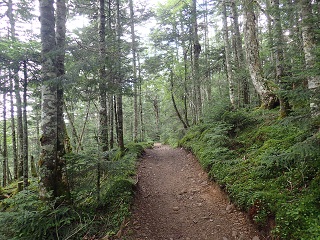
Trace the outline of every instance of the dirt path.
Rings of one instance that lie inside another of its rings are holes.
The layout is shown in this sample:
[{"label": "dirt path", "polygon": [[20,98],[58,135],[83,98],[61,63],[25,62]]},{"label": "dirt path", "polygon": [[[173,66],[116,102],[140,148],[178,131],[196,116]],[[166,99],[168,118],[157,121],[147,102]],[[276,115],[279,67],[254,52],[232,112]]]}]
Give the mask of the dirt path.
[{"label": "dirt path", "polygon": [[249,222],[244,214],[235,210],[232,204],[230,205],[224,193],[220,190],[218,186],[207,181],[207,175],[201,168],[198,162],[192,155],[181,149],[174,149],[158,144],[152,149],[147,150],[141,161],[138,171],[139,180],[133,210],[133,214],[132,218],[124,232],[123,240],[140,240],[145,239],[160,240],[164,239],[171,240],[202,240],[206,239],[215,240],[262,240],[259,234]]}]

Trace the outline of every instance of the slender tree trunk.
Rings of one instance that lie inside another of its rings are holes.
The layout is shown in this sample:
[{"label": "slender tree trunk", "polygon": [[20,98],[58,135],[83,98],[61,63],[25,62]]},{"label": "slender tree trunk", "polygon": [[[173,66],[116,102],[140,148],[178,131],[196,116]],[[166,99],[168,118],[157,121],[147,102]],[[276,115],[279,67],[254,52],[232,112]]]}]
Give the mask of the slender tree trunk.
[{"label": "slender tree trunk", "polygon": [[87,110],[86,109],[86,114],[82,129],[79,137],[78,142],[76,149],[76,153],[78,153],[80,149],[83,150],[82,142],[86,126],[86,125],[88,121],[90,110],[91,102],[91,98],[88,103]]},{"label": "slender tree trunk", "polygon": [[317,64],[316,53],[316,48],[314,23],[312,20],[313,15],[312,14],[312,5],[311,0],[300,0],[299,3],[301,19],[302,19],[301,26],[303,42],[303,47],[305,60],[306,70],[310,73],[308,76],[308,88],[311,93],[310,106],[312,117],[316,117],[320,115],[320,77],[317,73],[313,73],[315,69]]},{"label": "slender tree trunk", "polygon": [[109,149],[108,144],[108,127],[107,94],[107,87],[106,80],[107,76],[105,67],[106,49],[106,27],[105,4],[105,0],[99,0],[99,26],[98,24],[99,31],[99,50],[100,64],[99,75],[100,81],[99,80],[100,103],[100,110],[99,114],[100,118],[100,127],[99,132],[100,130],[99,137],[102,151],[106,151]]},{"label": "slender tree trunk", "polygon": [[28,171],[29,173],[28,153],[28,131],[27,112],[27,82],[28,78],[27,71],[27,60],[24,60],[23,63],[24,80],[23,85],[23,184],[24,188],[27,188],[28,184],[28,180],[29,176]]},{"label": "slender tree trunk", "polygon": [[2,186],[5,187],[7,186],[8,180],[8,168],[7,170],[8,162],[8,156],[7,137],[7,122],[6,115],[7,111],[6,106],[6,99],[7,95],[6,84],[4,83],[3,91],[2,95],[3,93],[3,149],[2,153],[3,157],[3,161],[2,168],[3,166],[2,173]]},{"label": "slender tree trunk", "polygon": [[22,107],[22,103],[20,93],[20,85],[19,81],[18,70],[15,70],[14,73],[15,87],[15,91],[17,115],[17,129],[18,157],[18,178],[24,177],[23,176],[23,120]]},{"label": "slender tree trunk", "polygon": [[[236,65],[238,69],[238,73],[240,78],[240,85],[242,86],[239,86],[243,100],[243,104],[248,106],[249,102],[249,97],[250,95],[249,90],[249,86],[247,78],[247,72],[245,66],[245,60],[244,53],[242,45],[242,40],[240,32],[239,20],[238,9],[236,4],[236,0],[232,0],[231,3],[231,7],[233,20],[235,37],[235,47],[236,61]],[[240,103],[240,98],[239,101]]]},{"label": "slender tree trunk", "polygon": [[[14,113],[13,93],[14,89],[13,84],[13,79],[11,75],[11,71],[9,69],[10,85],[10,93],[11,113],[11,117],[12,137],[13,159],[14,169],[14,179],[17,180],[18,178],[18,155],[17,148],[16,133],[16,129]],[[10,26],[10,37],[13,42],[15,39],[15,20],[13,12],[13,4],[12,0],[8,0],[8,7],[7,16],[9,20]]]},{"label": "slender tree trunk", "polygon": [[160,140],[160,111],[158,97],[156,96],[154,100],[153,98],[153,105],[156,121],[156,140]]},{"label": "slender tree trunk", "polygon": [[[81,141],[76,128],[74,124],[74,118],[73,114],[69,111],[67,106],[65,102],[64,103],[64,107],[67,117],[68,120],[72,130],[72,133],[73,143],[76,150],[76,153],[78,153],[79,149],[82,149],[82,146]],[[85,121],[84,125],[86,123]]]},{"label": "slender tree trunk", "polygon": [[139,103],[140,121],[140,125],[141,127],[140,132],[141,130],[140,137],[140,141],[144,141],[145,139],[145,130],[144,125],[143,112],[142,95],[142,88],[141,71],[141,67],[139,54],[137,55],[138,65],[138,75],[139,83],[138,87],[139,93]]},{"label": "slender tree trunk", "polygon": [[288,99],[285,95],[286,85],[284,81],[285,74],[284,59],[284,40],[282,26],[281,21],[280,6],[280,2],[279,0],[275,0],[273,1],[274,23],[274,32],[275,46],[274,53],[275,51],[276,69],[276,80],[279,85],[280,89],[279,99],[280,103],[280,117],[286,117],[288,114],[290,109],[290,105],[289,104]]},{"label": "slender tree trunk", "polygon": [[229,41],[229,33],[227,21],[227,15],[226,4],[227,3],[223,2],[223,10],[222,14],[223,18],[223,23],[224,29],[223,34],[225,53],[226,67],[228,83],[229,83],[229,94],[230,102],[233,108],[236,108],[235,98],[234,89],[234,82],[232,69],[231,62],[231,49]]},{"label": "slender tree trunk", "polygon": [[183,125],[184,129],[187,129],[188,127],[186,123],[183,119],[180,113],[176,104],[176,102],[174,96],[173,87],[174,89],[173,76],[173,71],[171,70],[170,75],[170,79],[171,87],[170,89],[172,102],[176,113],[180,121]]},{"label": "slender tree trunk", "polygon": [[8,0],[7,5],[8,3],[8,7],[7,16],[9,18],[10,28],[10,36],[11,40],[15,40],[15,21],[13,11],[13,2],[12,0]]},{"label": "slender tree trunk", "polygon": [[259,55],[259,45],[257,37],[256,28],[256,17],[254,11],[254,0],[244,0],[244,11],[245,25],[244,29],[245,35],[245,40],[247,60],[248,67],[252,82],[255,88],[261,99],[262,103],[262,107],[267,109],[271,109],[275,107],[277,100],[275,95],[269,88],[266,81],[263,76],[263,72]]},{"label": "slender tree trunk", "polygon": [[199,61],[201,49],[201,46],[199,42],[198,30],[197,15],[197,0],[192,0],[192,6],[191,10],[193,30],[193,52],[194,50],[193,68],[194,70],[193,79],[195,86],[195,90],[194,88],[195,94],[195,101],[196,121],[200,121],[199,120],[202,114],[202,106],[201,85],[201,81],[200,70]]},{"label": "slender tree trunk", "polygon": [[[184,77],[183,81],[184,93],[183,97],[184,107],[183,114],[184,112],[184,122],[186,123],[187,127],[189,127],[188,114],[188,90],[189,92],[188,85],[188,48],[186,47],[186,43],[183,37],[181,41],[182,43],[183,56],[184,70]],[[182,35],[186,35],[185,34],[183,22],[181,19],[181,24],[180,26]]]},{"label": "slender tree trunk", "polygon": [[114,147],[114,121],[115,117],[114,104],[114,96],[112,93],[109,97],[109,102],[108,100],[109,108],[109,117],[110,125],[109,123],[110,131],[110,138],[109,142],[110,146],[110,149],[113,149]]},{"label": "slender tree trunk", "polygon": [[138,127],[139,121],[138,102],[138,95],[137,91],[138,85],[137,76],[137,72],[136,53],[137,49],[136,43],[134,17],[133,0],[129,0],[130,12],[130,17],[131,37],[132,53],[133,73],[133,77],[134,83],[133,81],[134,95],[134,123],[133,138],[134,142],[138,142]]},{"label": "slender tree trunk", "polygon": [[14,112],[14,108],[13,93],[14,90],[13,85],[13,80],[11,74],[9,74],[10,82],[10,99],[11,111],[10,109],[11,115],[11,120],[12,138],[13,157],[14,173],[13,172],[14,177],[14,181],[18,179],[18,159],[17,152],[16,133],[16,128]]},{"label": "slender tree trunk", "polygon": [[123,112],[122,91],[122,84],[121,63],[121,39],[122,31],[121,27],[120,8],[120,0],[117,0],[116,2],[117,22],[116,26],[117,32],[117,48],[118,50],[116,67],[117,65],[117,74],[116,79],[117,77],[118,90],[116,99],[117,105],[117,115],[118,121],[117,119],[118,126],[117,124],[118,132],[118,147],[122,150],[120,151],[124,151],[123,124]]},{"label": "slender tree trunk", "polygon": [[117,115],[118,119],[117,124],[118,122],[118,145],[122,152],[125,148],[124,145],[124,141],[123,134],[124,136],[123,127],[123,113],[122,104],[123,106],[122,99],[122,95],[120,92],[117,96]]},{"label": "slender tree trunk", "polygon": [[65,154],[71,152],[72,148],[70,143],[70,139],[67,133],[66,125],[64,119],[64,99],[63,80],[65,77],[65,69],[64,65],[65,61],[66,30],[66,19],[67,15],[66,0],[56,0],[56,39],[57,55],[56,60],[57,78],[57,124],[58,130],[57,152],[56,173],[57,195],[60,196],[65,196],[65,200],[71,200],[70,192],[66,169],[66,161],[64,157]]}]

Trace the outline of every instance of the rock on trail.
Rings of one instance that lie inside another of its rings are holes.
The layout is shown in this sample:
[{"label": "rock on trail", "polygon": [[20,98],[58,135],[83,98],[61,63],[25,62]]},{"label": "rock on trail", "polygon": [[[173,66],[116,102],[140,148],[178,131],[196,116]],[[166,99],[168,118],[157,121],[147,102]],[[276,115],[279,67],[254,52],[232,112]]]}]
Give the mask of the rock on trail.
[{"label": "rock on trail", "polygon": [[156,144],[153,149],[147,149],[141,160],[138,171],[138,181],[136,194],[133,207],[133,215],[123,232],[123,235],[117,239],[130,240],[141,240],[145,239],[154,240],[203,240],[207,239],[214,240],[261,240],[263,239],[258,232],[243,213],[238,211],[228,200],[226,194],[214,183],[209,182],[205,173],[193,155],[182,149],[173,149],[168,146]]}]

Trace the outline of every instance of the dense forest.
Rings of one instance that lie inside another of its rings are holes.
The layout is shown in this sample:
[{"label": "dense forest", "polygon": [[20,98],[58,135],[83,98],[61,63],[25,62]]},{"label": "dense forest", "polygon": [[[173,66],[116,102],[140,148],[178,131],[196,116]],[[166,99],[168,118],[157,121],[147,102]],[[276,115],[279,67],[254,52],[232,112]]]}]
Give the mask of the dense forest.
[{"label": "dense forest", "polygon": [[253,222],[272,239],[320,239],[320,0],[170,0],[159,2],[136,0],[5,0],[0,2],[0,137],[1,168],[0,207],[0,239],[96,239],[115,235],[124,219],[129,216],[134,189],[137,160],[145,148],[151,147],[154,142],[161,142],[176,147],[182,147],[194,153],[212,180],[217,182],[238,208],[246,212]]}]

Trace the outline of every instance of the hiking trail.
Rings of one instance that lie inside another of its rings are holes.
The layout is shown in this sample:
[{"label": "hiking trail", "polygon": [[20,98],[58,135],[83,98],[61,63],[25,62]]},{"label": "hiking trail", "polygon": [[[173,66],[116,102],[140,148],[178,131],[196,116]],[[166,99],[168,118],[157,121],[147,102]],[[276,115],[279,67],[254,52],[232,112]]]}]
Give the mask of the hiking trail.
[{"label": "hiking trail", "polygon": [[147,149],[140,161],[138,172],[138,180],[136,193],[133,208],[133,214],[130,220],[126,225],[123,231],[122,236],[117,239],[128,240],[141,240],[145,239],[154,240],[203,240],[207,239],[214,240],[260,240],[264,239],[250,222],[244,213],[237,210],[228,200],[227,196],[219,187],[216,183],[208,181],[208,177],[192,154],[180,148],[174,149],[168,146],[159,144],[155,144],[152,149]]}]

